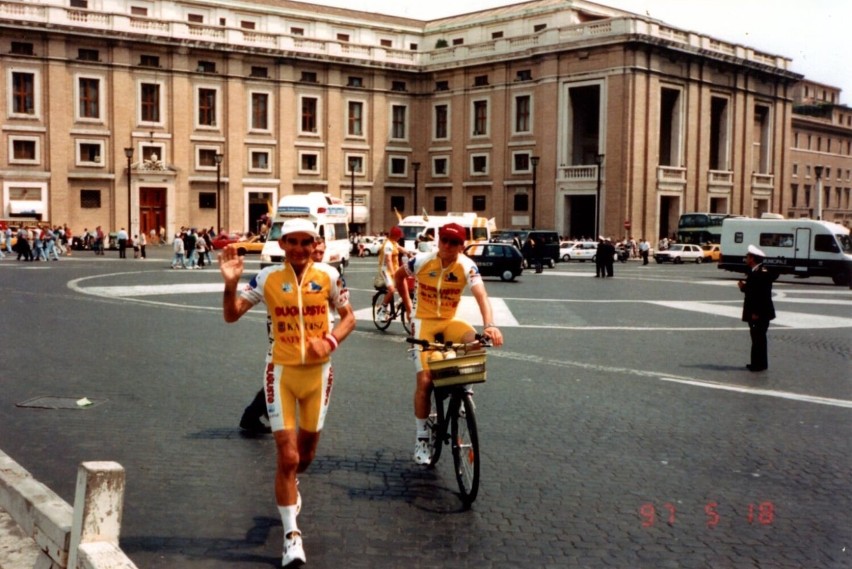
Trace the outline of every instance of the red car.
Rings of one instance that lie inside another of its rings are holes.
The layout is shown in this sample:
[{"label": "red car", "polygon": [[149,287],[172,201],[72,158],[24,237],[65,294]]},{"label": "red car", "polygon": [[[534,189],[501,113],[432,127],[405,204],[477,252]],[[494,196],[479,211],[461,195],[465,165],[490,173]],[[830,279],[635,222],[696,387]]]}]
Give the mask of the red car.
[{"label": "red car", "polygon": [[239,241],[242,237],[242,235],[238,233],[219,233],[212,241],[213,248],[217,250],[222,249],[228,245],[235,242]]}]

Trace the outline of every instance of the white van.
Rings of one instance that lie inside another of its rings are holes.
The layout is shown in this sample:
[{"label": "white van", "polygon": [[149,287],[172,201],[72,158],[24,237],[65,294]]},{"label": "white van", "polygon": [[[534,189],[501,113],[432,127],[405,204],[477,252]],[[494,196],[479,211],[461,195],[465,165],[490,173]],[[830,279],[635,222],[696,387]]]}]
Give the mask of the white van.
[{"label": "white van", "polygon": [[852,285],[852,241],[849,229],[841,225],[830,222],[810,219],[744,218],[727,218],[722,225],[720,269],[738,272],[746,272],[745,258],[749,244],[757,245],[766,255],[763,265],[777,274],[795,274],[802,277],[817,276],[830,277],[836,285]]},{"label": "white van", "polygon": [[340,199],[321,192],[313,192],[306,194],[285,195],[279,202],[266,242],[261,253],[261,268],[283,262],[284,254],[278,243],[282,225],[286,219],[304,218],[314,223],[320,236],[325,239],[326,249],[323,261],[337,268],[342,273],[344,267],[348,265],[350,254],[350,244],[348,236],[348,220],[347,209]]},{"label": "white van", "polygon": [[448,223],[457,223],[466,229],[466,245],[479,241],[489,241],[496,228],[494,220],[478,216],[475,212],[451,212],[444,216],[422,215],[415,215],[407,216],[400,221],[399,226],[403,233],[405,249],[414,250],[416,247],[415,243],[419,236],[426,235],[431,236],[432,247],[437,246],[437,232],[439,228]]}]

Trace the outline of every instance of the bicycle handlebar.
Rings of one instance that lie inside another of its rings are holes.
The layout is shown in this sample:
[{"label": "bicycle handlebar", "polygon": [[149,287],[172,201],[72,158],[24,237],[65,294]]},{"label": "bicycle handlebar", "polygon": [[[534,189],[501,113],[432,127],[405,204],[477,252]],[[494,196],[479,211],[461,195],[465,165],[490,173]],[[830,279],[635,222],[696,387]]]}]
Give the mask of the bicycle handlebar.
[{"label": "bicycle handlebar", "polygon": [[465,349],[469,349],[475,344],[479,344],[479,347],[492,347],[491,338],[483,334],[476,334],[474,342],[467,343],[439,342],[433,342],[423,339],[417,339],[409,336],[405,339],[408,343],[420,346],[425,349],[434,350]]}]

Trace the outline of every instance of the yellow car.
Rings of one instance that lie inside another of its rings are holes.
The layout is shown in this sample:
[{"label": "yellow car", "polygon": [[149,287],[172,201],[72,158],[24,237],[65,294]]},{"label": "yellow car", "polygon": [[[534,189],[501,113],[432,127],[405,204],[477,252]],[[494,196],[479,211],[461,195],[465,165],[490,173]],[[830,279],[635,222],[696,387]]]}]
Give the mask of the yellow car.
[{"label": "yellow car", "polygon": [[238,241],[234,243],[229,244],[228,247],[235,249],[240,256],[248,254],[260,254],[263,248],[265,241],[265,239],[260,236],[252,236],[245,240]]},{"label": "yellow car", "polygon": [[718,262],[720,259],[721,253],[719,244],[706,244],[701,246],[703,252],[704,258],[704,262]]}]

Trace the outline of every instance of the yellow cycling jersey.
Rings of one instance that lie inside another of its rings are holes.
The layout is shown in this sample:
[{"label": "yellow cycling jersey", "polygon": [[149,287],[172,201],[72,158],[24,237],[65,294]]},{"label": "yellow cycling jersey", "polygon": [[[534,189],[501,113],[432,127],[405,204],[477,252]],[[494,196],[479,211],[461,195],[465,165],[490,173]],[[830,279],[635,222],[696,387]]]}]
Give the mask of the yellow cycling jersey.
[{"label": "yellow cycling jersey", "polygon": [[241,296],[253,305],[261,301],[265,302],[271,324],[270,334],[273,340],[272,353],[272,363],[290,365],[317,364],[327,362],[328,358],[321,359],[310,356],[307,349],[307,340],[314,337],[321,338],[330,331],[329,310],[345,307],[348,303],[348,291],[343,280],[336,269],[323,263],[312,263],[305,267],[300,284],[291,265],[285,264],[266,268],[252,278],[242,291]]},{"label": "yellow cycling jersey", "polygon": [[457,260],[444,269],[436,251],[418,255],[405,264],[406,272],[415,279],[415,293],[412,317],[426,319],[449,319],[454,317],[463,292],[466,286],[473,287],[482,284],[482,278],[475,263],[464,255],[459,255]]},{"label": "yellow cycling jersey", "polygon": [[388,238],[387,238],[380,249],[378,259],[379,271],[383,271],[391,275],[395,273],[399,267],[399,244]]}]

